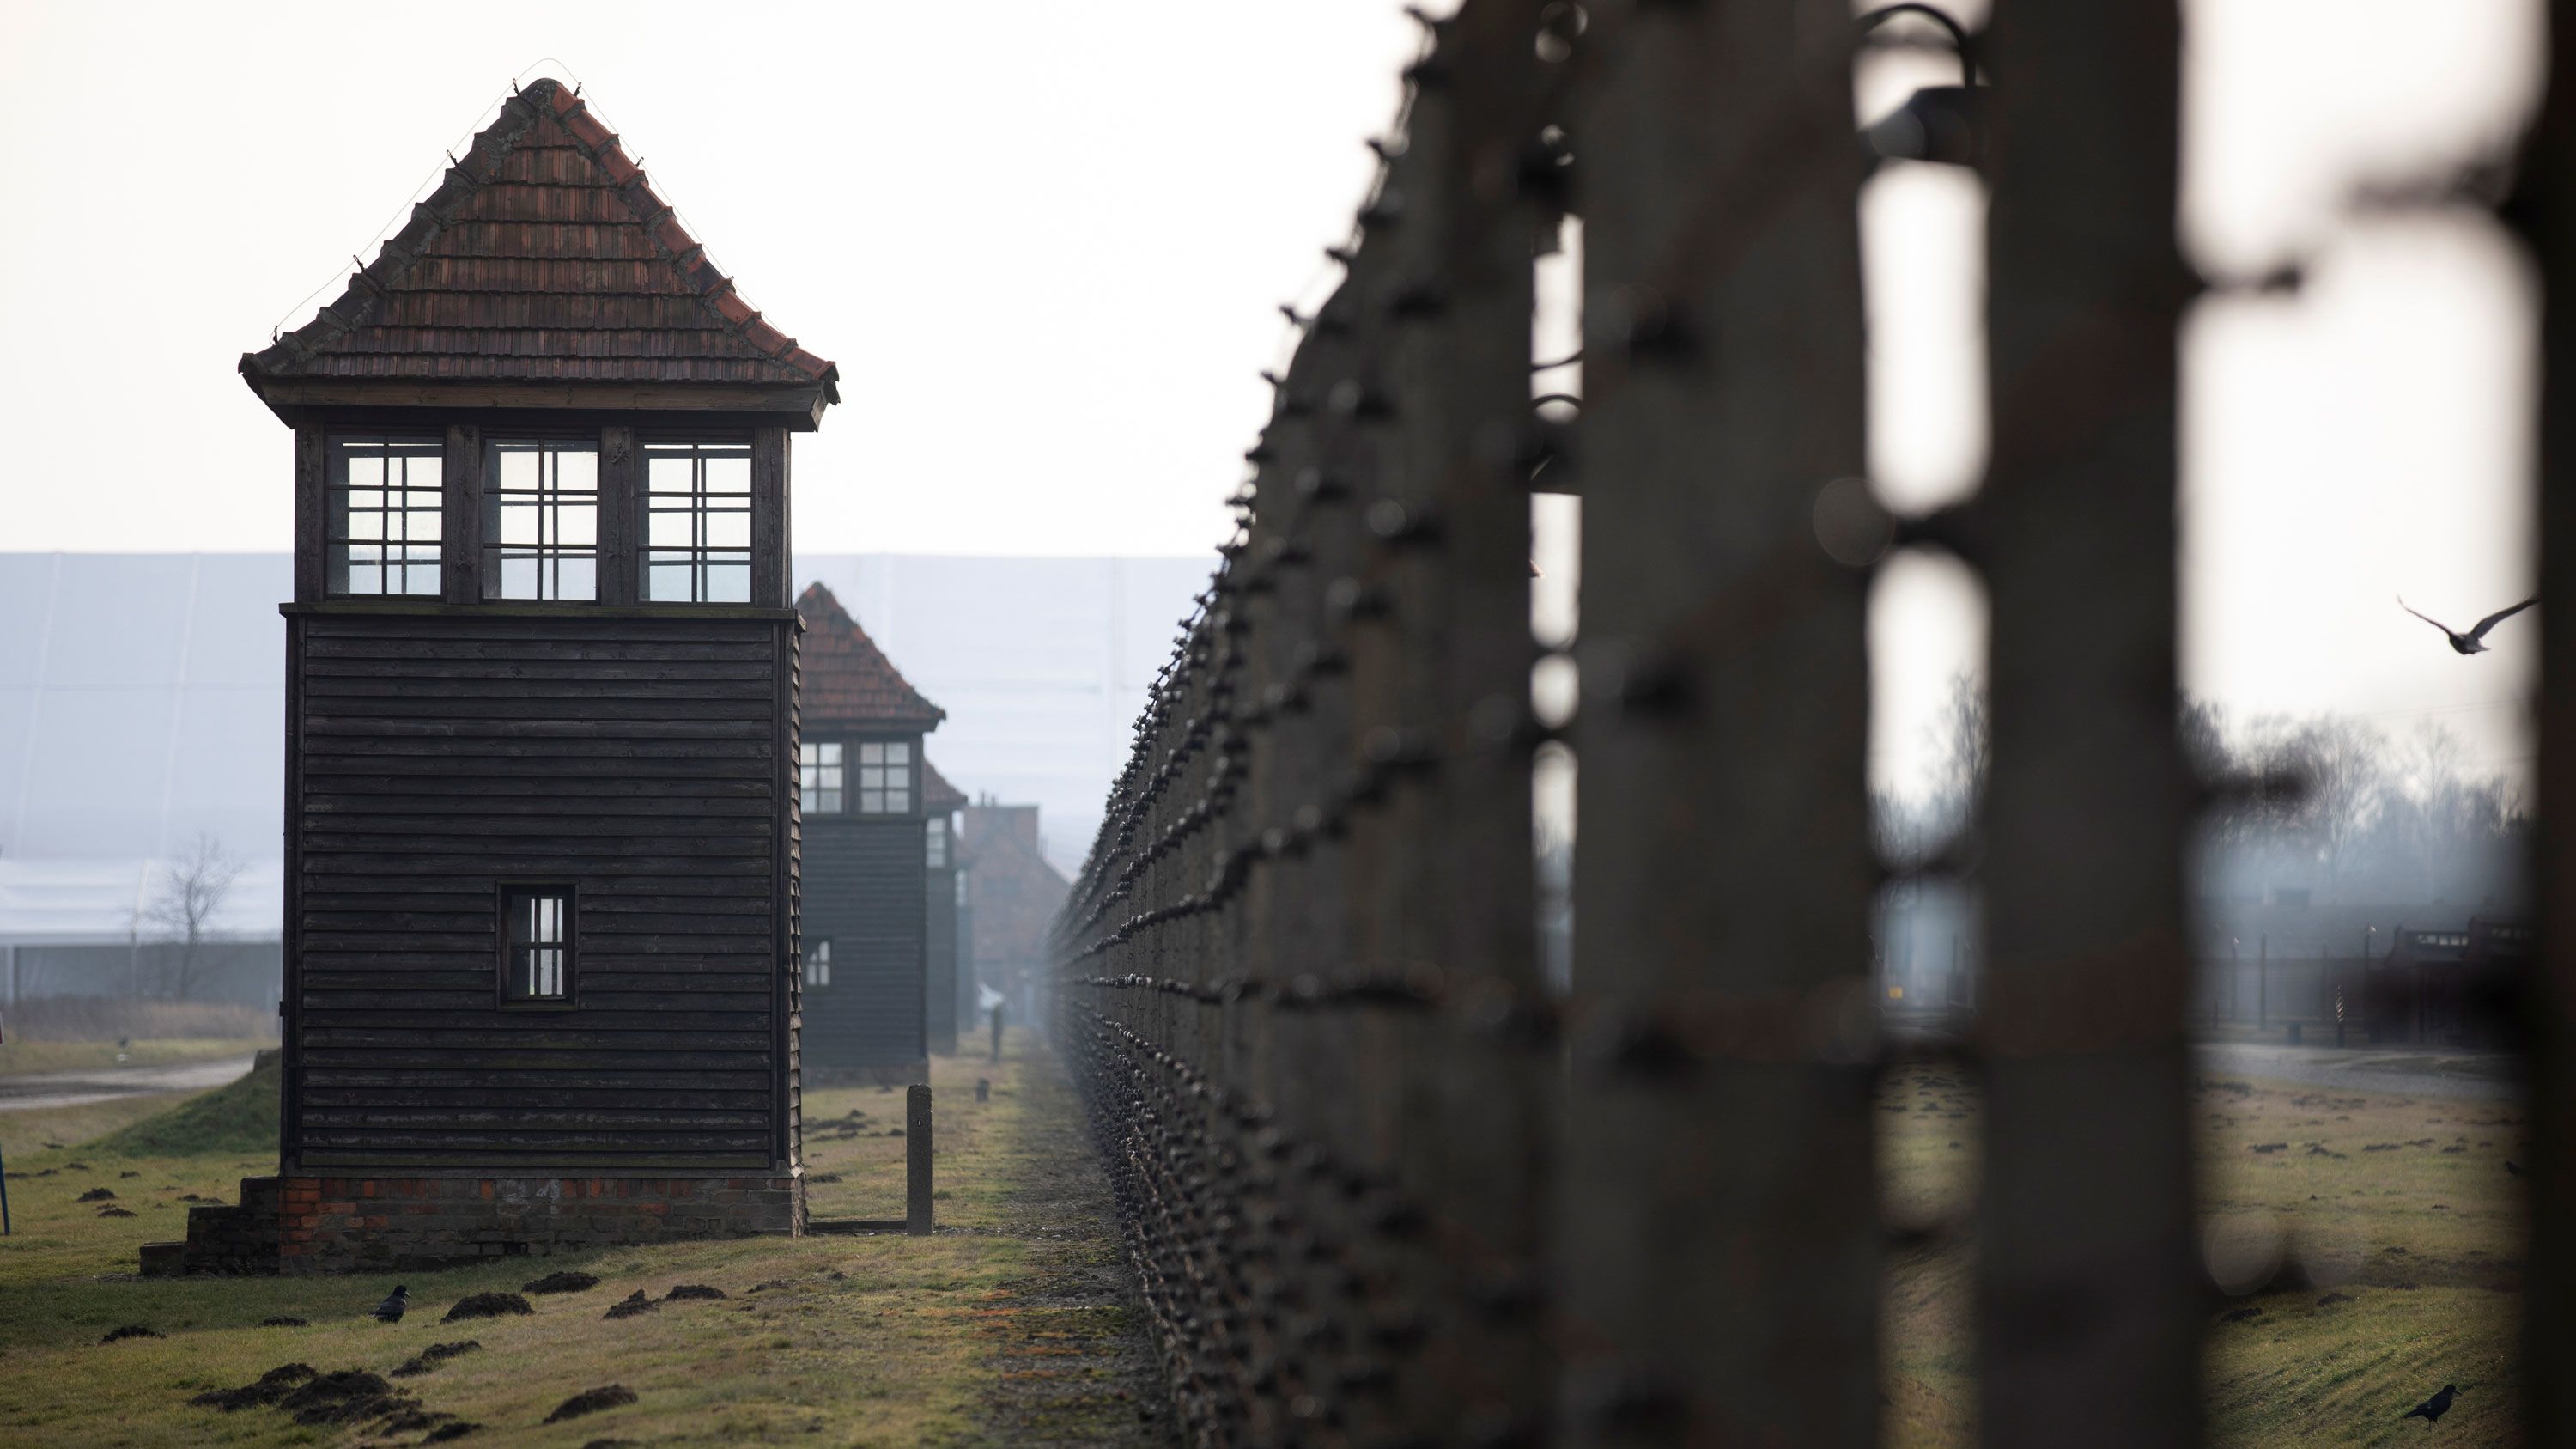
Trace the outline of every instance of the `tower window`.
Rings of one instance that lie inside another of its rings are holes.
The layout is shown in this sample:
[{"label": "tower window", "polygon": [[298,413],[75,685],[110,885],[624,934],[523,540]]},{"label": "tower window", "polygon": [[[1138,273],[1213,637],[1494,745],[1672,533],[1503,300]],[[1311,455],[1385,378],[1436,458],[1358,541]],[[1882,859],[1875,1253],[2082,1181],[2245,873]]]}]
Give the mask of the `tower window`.
[{"label": "tower window", "polygon": [[332,435],[326,449],[325,587],[332,596],[439,595],[444,445],[439,438],[384,435]]},{"label": "tower window", "polygon": [[807,741],[799,745],[800,807],[806,813],[841,813],[844,808],[844,768],[843,745],[836,741]]},{"label": "tower window", "polygon": [[949,846],[948,821],[945,816],[933,816],[926,820],[926,864],[930,869],[945,868],[948,863]]},{"label": "tower window", "polygon": [[805,984],[810,987],[829,987],[831,983],[831,942],[827,939],[812,942],[807,952],[803,972]]},{"label": "tower window", "polygon": [[572,934],[572,892],[564,887],[506,888],[503,893],[503,956],[501,967],[504,1000],[515,1002],[562,1003],[571,1000]]},{"label": "tower window", "polygon": [[859,747],[858,811],[863,814],[904,814],[910,812],[911,748],[909,742],[862,742]]},{"label": "tower window", "polygon": [[653,602],[748,602],[750,598],[751,520],[751,448],[741,443],[646,443],[645,448],[645,496],[644,599]]},{"label": "tower window", "polygon": [[595,443],[497,440],[487,446],[483,507],[484,529],[483,597],[490,599],[589,600],[597,598],[598,451]]}]

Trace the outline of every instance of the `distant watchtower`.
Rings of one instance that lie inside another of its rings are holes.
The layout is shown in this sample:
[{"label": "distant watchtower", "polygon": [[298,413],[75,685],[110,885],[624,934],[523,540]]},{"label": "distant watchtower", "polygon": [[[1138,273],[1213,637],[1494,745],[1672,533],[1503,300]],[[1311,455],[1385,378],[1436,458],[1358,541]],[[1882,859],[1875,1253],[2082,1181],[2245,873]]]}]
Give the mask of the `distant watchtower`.
[{"label": "distant watchtower", "polygon": [[804,1007],[808,1071],[819,1080],[845,1079],[892,1085],[927,1082],[929,828],[923,739],[946,715],[913,687],[826,587],[816,582],[797,601],[805,623],[801,784],[806,869]]},{"label": "distant watchtower", "polygon": [[957,1054],[960,1017],[972,1017],[971,1005],[961,1008],[960,959],[965,886],[958,846],[957,815],[971,802],[925,758],[923,767],[926,820],[926,1034],[928,1051],[939,1056]]},{"label": "distant watchtower", "polygon": [[835,367],[772,328],[747,304],[574,90],[544,79],[517,93],[340,299],[239,366],[252,391],[294,431],[295,598],[285,606],[288,656],[282,1177],[245,1183],[242,1207],[202,1210],[186,1249],[147,1253],[147,1268],[326,1269],[571,1248],[663,1237],[799,1231],[797,624],[788,586],[789,442],[837,400]]}]

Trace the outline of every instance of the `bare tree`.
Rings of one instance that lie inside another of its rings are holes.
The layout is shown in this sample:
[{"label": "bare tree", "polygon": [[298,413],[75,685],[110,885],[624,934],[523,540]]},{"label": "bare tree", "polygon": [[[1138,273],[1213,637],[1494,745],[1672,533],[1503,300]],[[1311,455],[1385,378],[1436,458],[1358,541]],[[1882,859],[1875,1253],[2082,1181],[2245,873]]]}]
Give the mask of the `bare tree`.
[{"label": "bare tree", "polygon": [[219,960],[226,950],[213,939],[211,925],[230,892],[242,865],[226,853],[219,839],[200,833],[186,853],[166,866],[158,889],[142,914],[172,948],[168,976],[169,996],[187,1000],[199,983],[199,975]]}]

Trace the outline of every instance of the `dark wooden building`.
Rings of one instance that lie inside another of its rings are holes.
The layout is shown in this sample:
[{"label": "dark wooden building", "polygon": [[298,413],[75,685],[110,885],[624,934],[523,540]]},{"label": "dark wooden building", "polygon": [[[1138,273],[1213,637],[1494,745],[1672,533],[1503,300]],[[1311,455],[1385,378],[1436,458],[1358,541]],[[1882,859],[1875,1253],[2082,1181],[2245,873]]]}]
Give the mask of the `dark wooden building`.
[{"label": "dark wooden building", "polygon": [[957,814],[970,803],[925,757],[924,772],[926,896],[926,1033],[930,1052],[942,1055],[955,1055],[960,1021],[960,964],[963,923],[964,882],[959,858]]},{"label": "dark wooden building", "polygon": [[924,737],[945,714],[913,688],[828,589],[816,582],[796,600],[804,626],[800,791],[804,838],[804,1012],[806,1067],[816,1080],[902,1084],[927,1082],[928,942]]},{"label": "dark wooden building", "polygon": [[2440,929],[2397,929],[2391,950],[2368,967],[2363,1018],[2369,1040],[2491,1048],[2514,1046],[2515,982],[2527,966],[2535,940],[2527,923],[2471,918],[2464,927]]},{"label": "dark wooden building", "polygon": [[1003,994],[1010,1020],[1026,1024],[1042,1020],[1049,928],[1071,889],[1065,877],[1045,856],[1037,806],[997,804],[989,799],[965,811],[962,845],[968,872],[967,896],[972,914],[972,962],[980,984]]},{"label": "dark wooden building", "polygon": [[241,1207],[198,1210],[188,1242],[147,1253],[147,1268],[315,1269],[529,1252],[665,1237],[801,1231],[798,1021],[797,621],[788,584],[789,442],[836,401],[836,370],[761,318],[573,90],[545,79],[518,92],[339,300],[239,365],[252,391],[293,431],[296,566],[287,634],[283,1110],[280,1177],[246,1183]]}]

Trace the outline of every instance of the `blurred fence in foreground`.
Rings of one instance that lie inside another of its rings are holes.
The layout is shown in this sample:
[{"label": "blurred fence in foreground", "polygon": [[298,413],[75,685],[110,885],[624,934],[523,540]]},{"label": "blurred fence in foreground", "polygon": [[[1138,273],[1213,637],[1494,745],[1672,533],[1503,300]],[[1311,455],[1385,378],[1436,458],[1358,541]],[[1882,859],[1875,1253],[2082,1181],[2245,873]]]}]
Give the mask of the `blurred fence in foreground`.
[{"label": "blurred fence in foreground", "polygon": [[[1177,642],[1058,932],[1060,1031],[1083,1083],[1188,1427],[1201,1442],[1869,1444],[1878,1435],[1882,1225],[1873,1162],[1873,1085],[1899,1051],[1879,1030],[1867,922],[1892,865],[1873,856],[1866,795],[1865,592],[1890,548],[1947,548],[1980,572],[1991,601],[1992,765],[1974,852],[1928,866],[1971,870],[1986,921],[1969,1062],[1984,1092],[1987,1140],[1974,1225],[1980,1435],[1994,1445],[2182,1445],[2200,1437],[2199,1350],[2210,1297],[2196,1245],[2184,1026],[2192,1001],[2182,883],[2187,832],[2215,785],[2189,775],[2176,724],[2176,324],[2202,283],[2176,253],[2179,20],[2171,0],[2063,6],[2000,0],[1978,55],[2003,82],[1983,93],[1993,461],[1976,500],[1933,518],[1890,519],[1862,485],[1863,349],[1849,11],[1803,0],[1575,5],[1468,0],[1408,74],[1407,110],[1332,298],[1308,319],[1242,496],[1243,530]],[[1560,732],[1530,714],[1529,515],[1533,487],[1583,497],[1582,709]],[[2550,941],[2539,1003],[2538,1222],[2576,1195],[2565,1102],[2576,854],[2544,843]],[[1553,736],[1580,762],[1572,989],[1550,991],[1534,959],[1530,757]],[[1586,308],[1579,424],[1532,347],[1532,250],[1566,212],[1582,218]],[[2557,297],[2576,284],[2576,112],[2557,94],[2511,207]],[[2546,579],[2576,556],[2569,472],[2576,327],[2548,311]],[[2576,818],[2569,754],[2572,629],[2550,631],[2542,800],[2548,820]],[[2557,1363],[2576,1272],[2544,1232],[2527,1299],[2535,1361]],[[2563,1374],[2528,1374],[2536,1439],[2576,1433]]]}]

